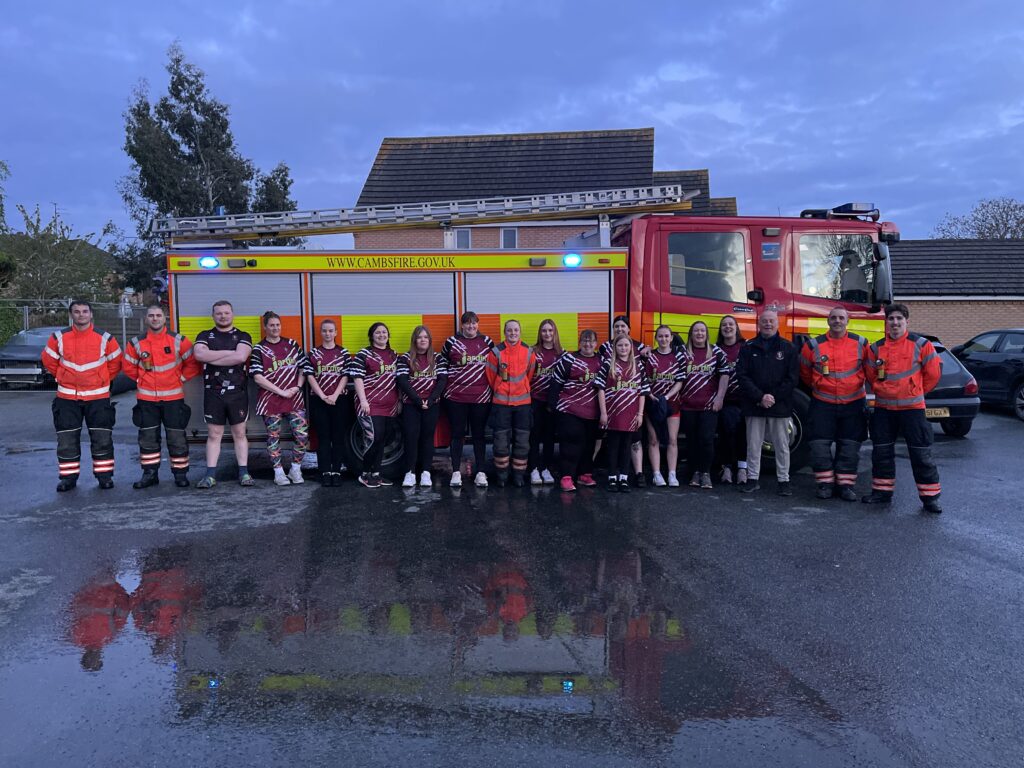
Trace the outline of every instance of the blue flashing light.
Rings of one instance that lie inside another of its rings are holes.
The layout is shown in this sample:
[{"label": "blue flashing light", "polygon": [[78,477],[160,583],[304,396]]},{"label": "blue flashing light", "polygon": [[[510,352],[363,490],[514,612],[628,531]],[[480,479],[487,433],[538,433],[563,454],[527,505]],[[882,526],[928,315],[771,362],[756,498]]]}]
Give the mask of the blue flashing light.
[{"label": "blue flashing light", "polygon": [[214,269],[220,266],[220,260],[212,256],[202,256],[198,261],[199,266],[204,269]]},{"label": "blue flashing light", "polygon": [[563,691],[565,694],[569,694],[573,693],[574,685],[574,681],[570,679],[567,679],[562,681]]},{"label": "blue flashing light", "polygon": [[208,680],[208,686],[211,690],[219,687],[219,680],[212,678]]},{"label": "blue flashing light", "polygon": [[564,266],[572,268],[579,267],[582,262],[582,257],[576,253],[569,253],[564,255],[562,260]]}]

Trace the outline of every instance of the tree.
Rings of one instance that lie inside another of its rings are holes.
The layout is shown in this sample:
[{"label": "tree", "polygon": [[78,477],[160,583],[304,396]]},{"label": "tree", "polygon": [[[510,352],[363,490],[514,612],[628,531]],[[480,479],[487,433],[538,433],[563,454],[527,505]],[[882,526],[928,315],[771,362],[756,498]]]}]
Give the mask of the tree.
[{"label": "tree", "polygon": [[5,190],[2,183],[9,177],[10,173],[9,168],[5,162],[0,159],[0,235],[8,231],[6,222],[4,205],[5,201]]},{"label": "tree", "polygon": [[950,239],[1015,239],[1024,238],[1024,201],[1007,197],[980,200],[968,214],[956,217],[948,212],[932,233],[933,238]]},{"label": "tree", "polygon": [[66,223],[62,221],[56,207],[51,218],[44,223],[38,205],[31,214],[23,205],[18,208],[24,223],[24,231],[3,235],[0,239],[0,250],[12,268],[4,279],[0,292],[6,297],[38,299],[61,299],[73,296],[82,296],[103,300],[115,300],[119,294],[119,280],[113,259],[100,246],[111,235],[112,227],[108,224],[100,234],[76,235]]},{"label": "tree", "polygon": [[227,214],[251,212],[257,204],[260,211],[296,209],[290,197],[291,180],[287,164],[281,163],[266,175],[258,174],[255,165],[240,154],[230,127],[229,108],[207,90],[204,71],[186,61],[181,47],[175,42],[168,50],[169,91],[154,104],[150,102],[147,84],[143,81],[135,90],[125,116],[125,150],[131,161],[131,171],[120,181],[119,189],[138,236],[135,243],[118,248],[118,257],[135,288],[148,288],[152,274],[162,267],[162,242],[149,231],[153,217],[176,215],[214,215],[222,209]]},{"label": "tree", "polygon": [[[297,204],[291,197],[291,189],[293,182],[290,176],[290,169],[285,163],[281,162],[268,174],[260,174],[257,179],[252,205],[252,212],[258,213],[288,211],[297,211]],[[279,246],[297,246],[305,241],[301,238],[272,238],[261,241],[266,245]]]}]

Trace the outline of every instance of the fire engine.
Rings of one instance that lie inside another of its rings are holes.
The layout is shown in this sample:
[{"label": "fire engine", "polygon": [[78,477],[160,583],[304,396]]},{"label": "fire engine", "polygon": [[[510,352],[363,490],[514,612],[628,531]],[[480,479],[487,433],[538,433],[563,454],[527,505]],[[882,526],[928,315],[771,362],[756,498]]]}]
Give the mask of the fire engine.
[{"label": "fire engine", "polygon": [[[533,339],[543,318],[554,318],[567,348],[586,327],[608,339],[615,315],[628,315],[634,335],[649,345],[661,323],[684,336],[695,319],[703,319],[713,331],[722,315],[735,316],[745,339],[756,334],[756,315],[761,308],[779,311],[781,334],[796,341],[827,331],[826,314],[837,304],[849,310],[849,329],[874,341],[884,333],[881,309],[892,297],[888,245],[899,240],[899,231],[871,205],[852,203],[829,209],[807,209],[798,217],[684,216],[697,192],[670,185],[522,197],[279,213],[161,218],[152,223],[167,244],[168,295],[173,325],[190,338],[211,325],[211,305],[219,299],[233,302],[236,326],[261,339],[260,315],[269,308],[281,315],[284,334],[310,348],[318,343],[319,322],[328,317],[338,323],[339,341],[353,353],[367,344],[367,328],[379,319],[390,325],[392,344],[401,351],[416,324],[428,326],[437,344],[455,331],[460,314],[470,308],[480,316],[480,331],[498,340],[506,318],[521,321],[524,339]],[[464,250],[455,248],[454,226],[583,217],[599,221],[596,231],[556,250]],[[244,241],[410,227],[445,229],[445,249],[407,251],[322,251],[239,247]],[[193,407],[192,440],[206,439],[201,406],[201,382],[191,381],[186,394]],[[809,401],[800,395],[790,431],[795,464],[802,459],[802,420]],[[398,463],[402,442],[396,438],[385,453],[385,467]],[[248,429],[255,440],[265,434],[260,419],[253,417]],[[360,440],[354,439],[350,467],[358,465]]]}]

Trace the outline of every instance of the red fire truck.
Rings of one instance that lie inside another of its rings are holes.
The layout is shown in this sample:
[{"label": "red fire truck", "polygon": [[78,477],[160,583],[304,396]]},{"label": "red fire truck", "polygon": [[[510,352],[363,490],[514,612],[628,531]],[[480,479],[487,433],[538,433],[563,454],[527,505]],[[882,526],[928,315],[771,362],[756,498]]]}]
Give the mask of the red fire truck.
[{"label": "red fire truck", "polygon": [[[569,345],[584,328],[595,329],[602,340],[608,337],[613,316],[628,314],[634,334],[649,345],[661,323],[684,335],[695,320],[702,319],[713,329],[724,314],[734,315],[745,338],[753,337],[759,309],[778,310],[782,335],[795,339],[826,332],[828,310],[839,304],[849,310],[850,330],[875,340],[883,335],[882,306],[892,300],[888,245],[899,240],[898,230],[871,205],[857,204],[804,211],[800,217],[700,217],[683,214],[693,196],[675,185],[581,193],[338,210],[159,219],[152,226],[166,238],[170,308],[175,327],[190,337],[211,325],[211,304],[221,298],[233,302],[237,326],[260,338],[259,316],[270,308],[282,316],[284,334],[312,348],[321,319],[331,317],[339,326],[339,342],[354,352],[366,344],[366,330],[377,319],[389,324],[396,349],[403,346],[414,325],[425,324],[437,340],[451,335],[463,310],[478,312],[481,331],[497,339],[506,318],[521,320],[524,339],[532,339],[542,319],[552,317]],[[445,227],[539,219],[579,218],[581,214],[601,221],[594,234],[555,250],[455,250],[455,238],[444,238],[451,249],[411,251],[326,251],[238,248],[236,241],[408,227]],[[801,395],[790,433],[796,463],[803,454],[802,421],[809,401]],[[190,436],[203,440],[202,408],[194,407]],[[385,467],[398,463],[402,444],[396,438],[385,455]],[[263,424],[255,417],[249,424],[253,438],[262,436]],[[359,466],[359,440],[354,440],[350,466]],[[201,402],[200,385],[191,381],[190,399]]]}]

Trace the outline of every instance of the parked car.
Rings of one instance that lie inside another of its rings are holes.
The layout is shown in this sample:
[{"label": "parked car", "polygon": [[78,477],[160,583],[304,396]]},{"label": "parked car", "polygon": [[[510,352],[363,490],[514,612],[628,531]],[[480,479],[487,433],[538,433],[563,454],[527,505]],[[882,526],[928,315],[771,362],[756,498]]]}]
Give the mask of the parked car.
[{"label": "parked car", "polygon": [[934,389],[925,396],[926,418],[933,423],[938,423],[945,434],[956,437],[964,437],[969,433],[975,417],[980,409],[979,387],[976,380],[960,361],[934,337],[930,337],[942,363],[942,373],[939,381]]},{"label": "parked car", "polygon": [[19,331],[0,349],[0,384],[6,388],[11,385],[27,386],[54,385],[53,379],[41,365],[41,354],[49,338],[60,327],[41,327],[32,329]]},{"label": "parked car", "polygon": [[983,402],[1011,407],[1018,418],[1024,420],[1024,328],[988,330],[964,344],[953,347],[951,351],[977,380],[979,388],[979,396]]},{"label": "parked car", "polygon": [[[12,385],[25,387],[38,386],[55,387],[55,381],[43,367],[41,361],[41,355],[51,335],[63,327],[41,327],[17,332],[0,350],[0,387],[7,388]],[[118,373],[111,385],[111,393],[116,395],[134,388],[136,383],[122,373]]]}]

